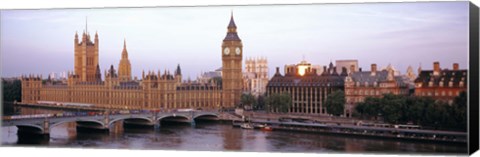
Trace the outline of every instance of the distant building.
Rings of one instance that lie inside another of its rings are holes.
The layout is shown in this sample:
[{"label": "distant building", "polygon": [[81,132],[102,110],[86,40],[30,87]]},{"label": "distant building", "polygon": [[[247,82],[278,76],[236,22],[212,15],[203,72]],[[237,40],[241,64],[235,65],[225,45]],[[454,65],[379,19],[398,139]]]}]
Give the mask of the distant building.
[{"label": "distant building", "polygon": [[394,76],[400,76],[401,74],[401,72],[395,68],[395,67],[390,64],[387,65],[387,66],[381,69],[382,70],[393,71]]},{"label": "distant building", "polygon": [[412,67],[410,65],[407,69],[406,77],[413,82],[417,77],[417,76],[414,72]]},{"label": "distant building", "polygon": [[201,73],[199,77],[197,79],[198,82],[207,82],[213,78],[220,77],[222,77],[222,68],[219,68],[213,71],[210,71]]},{"label": "distant building", "polygon": [[286,65],[285,76],[281,74],[278,67],[276,69],[276,73],[269,82],[267,86],[267,95],[271,95],[277,93],[287,93],[291,95],[292,101],[292,105],[288,112],[291,113],[326,115],[327,113],[324,103],[327,97],[331,92],[344,89],[344,79],[347,74],[345,69],[342,73],[339,74],[331,62],[328,69],[325,65],[321,75],[318,75],[315,69],[312,69],[311,64],[304,60],[295,66],[290,65]]},{"label": "distant building", "polygon": [[268,62],[266,58],[247,58],[245,62],[245,69],[243,77],[244,77],[244,92],[248,92],[253,94],[255,96],[263,95],[265,93],[267,84],[269,79],[268,70]]},{"label": "distant building", "polygon": [[359,60],[336,60],[336,63],[335,64],[338,69],[346,68],[347,69],[347,73],[353,72],[357,72],[359,70],[358,61]]},{"label": "distant building", "polygon": [[360,71],[352,73],[345,78],[345,100],[346,98],[345,113],[344,111],[346,117],[350,117],[354,110],[357,103],[364,101],[366,97],[380,97],[384,94],[390,93],[397,95],[409,95],[409,87],[406,78],[407,77],[397,76],[394,75],[394,70],[390,68],[379,71],[377,69],[377,65],[372,63],[371,67],[371,71]]},{"label": "distant building", "polygon": [[417,77],[417,74],[415,74],[412,67],[410,65],[407,69],[407,71],[405,75],[401,75],[403,78],[404,76],[405,81],[408,85],[410,90],[410,94],[413,94],[415,86],[414,82]]},{"label": "distant building", "polygon": [[295,73],[299,72],[301,76],[302,75],[304,74],[307,67],[311,69],[313,72],[314,70],[317,75],[321,75],[323,73],[324,69],[320,68],[323,66],[317,65],[312,65],[304,60],[302,60],[299,64],[295,64],[285,65],[284,68],[284,72],[285,74],[293,72],[294,73]]},{"label": "distant building", "polygon": [[440,69],[440,62],[433,62],[433,70],[422,70],[419,67],[419,74],[415,81],[415,96],[419,96],[430,97],[434,98],[435,100],[444,101],[449,103],[453,102],[454,98],[467,89],[468,70],[464,69],[459,69],[459,64],[454,62],[452,70],[446,69]]},{"label": "distant building", "polygon": [[321,65],[311,65],[312,69],[314,69],[316,71],[317,75],[321,75],[323,73],[323,69]]},{"label": "distant building", "polygon": [[22,78],[16,77],[2,77],[2,81],[4,81],[8,83],[12,83],[12,82],[20,80]]}]

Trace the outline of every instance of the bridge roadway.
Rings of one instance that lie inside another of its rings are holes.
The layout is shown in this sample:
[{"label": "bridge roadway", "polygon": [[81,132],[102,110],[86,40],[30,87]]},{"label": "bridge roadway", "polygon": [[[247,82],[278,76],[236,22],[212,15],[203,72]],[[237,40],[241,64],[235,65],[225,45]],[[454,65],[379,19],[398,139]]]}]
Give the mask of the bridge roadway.
[{"label": "bridge roadway", "polygon": [[2,126],[17,126],[19,132],[23,132],[37,134],[49,135],[51,128],[52,128],[61,124],[71,122],[76,122],[78,126],[94,129],[109,130],[110,126],[114,123],[123,120],[132,124],[152,126],[156,128],[160,128],[160,122],[164,120],[167,121],[173,121],[191,123],[189,124],[195,125],[195,120],[200,119],[219,120],[219,117],[224,117],[223,113],[204,111],[191,111],[187,112],[168,112],[148,113],[126,114],[113,114],[97,115],[75,116],[70,116],[33,118],[11,119],[2,119]]}]

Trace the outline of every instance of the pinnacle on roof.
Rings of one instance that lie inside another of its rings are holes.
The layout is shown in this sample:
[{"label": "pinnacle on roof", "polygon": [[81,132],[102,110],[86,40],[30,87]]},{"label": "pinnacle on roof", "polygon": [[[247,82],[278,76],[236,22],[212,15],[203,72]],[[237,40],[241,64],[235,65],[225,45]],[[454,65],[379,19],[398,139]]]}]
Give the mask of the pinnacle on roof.
[{"label": "pinnacle on roof", "polygon": [[181,75],[181,69],[179,64],[178,63],[177,68],[175,71],[175,75]]},{"label": "pinnacle on roof", "polygon": [[128,58],[128,53],[126,49],[126,39],[124,39],[124,45],[122,53],[122,58]]},{"label": "pinnacle on roof", "polygon": [[228,28],[237,28],[234,21],[233,14],[233,10],[231,13],[231,18],[229,23]]},{"label": "pinnacle on roof", "polygon": [[233,16],[233,11],[231,17],[229,24],[227,28],[228,28],[227,34],[225,38],[224,37],[224,41],[241,41],[241,39],[239,38],[236,30],[237,28],[235,24]]},{"label": "pinnacle on roof", "polygon": [[89,33],[88,32],[88,17],[86,17],[86,25],[85,32]]}]

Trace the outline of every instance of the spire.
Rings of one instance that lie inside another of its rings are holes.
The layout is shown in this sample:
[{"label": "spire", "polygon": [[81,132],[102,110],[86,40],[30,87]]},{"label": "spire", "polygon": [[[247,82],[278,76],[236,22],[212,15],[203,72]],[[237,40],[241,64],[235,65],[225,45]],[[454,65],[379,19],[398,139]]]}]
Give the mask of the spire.
[{"label": "spire", "polygon": [[101,73],[100,69],[99,64],[97,64],[95,73],[96,81],[101,81]]},{"label": "spire", "polygon": [[175,71],[175,75],[181,75],[181,69],[179,64],[178,63],[177,68]]},{"label": "spire", "polygon": [[231,17],[229,24],[227,28],[228,29],[226,37],[225,36],[224,41],[240,41],[242,40],[238,37],[236,29],[237,29],[236,25],[234,21],[233,15],[233,11],[232,10]]},{"label": "spire", "polygon": [[85,31],[88,35],[88,17],[86,15],[86,26]]},{"label": "spire", "polygon": [[126,47],[126,39],[124,39],[124,44],[122,54],[122,60],[123,58],[128,59],[128,53]]},{"label": "spire", "polygon": [[126,50],[126,38],[124,38],[124,50]]},{"label": "spire", "polygon": [[419,75],[420,75],[420,74],[422,70],[421,63],[419,63],[419,66],[417,70]]},{"label": "spire", "polygon": [[229,23],[228,28],[237,28],[235,24],[233,14],[233,9],[231,12],[231,18]]}]

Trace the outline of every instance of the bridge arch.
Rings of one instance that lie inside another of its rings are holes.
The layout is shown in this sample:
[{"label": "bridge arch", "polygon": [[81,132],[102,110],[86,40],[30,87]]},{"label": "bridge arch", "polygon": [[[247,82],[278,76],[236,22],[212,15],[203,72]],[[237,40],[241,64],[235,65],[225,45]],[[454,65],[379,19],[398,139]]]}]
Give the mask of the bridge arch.
[{"label": "bridge arch", "polygon": [[188,121],[189,123],[192,119],[189,117],[182,114],[166,114],[168,115],[163,115],[159,117],[157,117],[157,120],[156,118],[155,123],[159,124],[157,123],[159,123],[163,120],[169,118],[177,118],[185,120],[186,122]]},{"label": "bridge arch", "polygon": [[76,120],[78,119],[75,119],[71,120],[67,120],[61,121],[54,123],[51,124],[50,127],[51,128],[55,127],[61,124],[72,122],[91,122],[99,124],[100,126],[104,126],[104,123],[102,121],[96,120],[82,119]]},{"label": "bridge arch", "polygon": [[149,123],[153,123],[152,119],[151,119],[147,117],[140,116],[136,116],[134,117],[126,117],[116,118],[109,121],[108,126],[111,126],[112,124],[121,120],[127,120],[140,119],[148,121]]},{"label": "bridge arch", "polygon": [[43,134],[45,130],[44,130],[43,126],[41,126],[33,124],[20,124],[15,126],[17,127],[19,131],[26,131],[23,129],[27,129],[28,127],[28,129],[32,128],[37,129],[36,132],[42,134]]},{"label": "bridge arch", "polygon": [[208,119],[213,118],[218,119],[219,117],[219,115],[214,113],[204,113],[196,115],[192,118],[195,120],[198,118],[210,118]]}]

